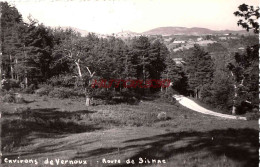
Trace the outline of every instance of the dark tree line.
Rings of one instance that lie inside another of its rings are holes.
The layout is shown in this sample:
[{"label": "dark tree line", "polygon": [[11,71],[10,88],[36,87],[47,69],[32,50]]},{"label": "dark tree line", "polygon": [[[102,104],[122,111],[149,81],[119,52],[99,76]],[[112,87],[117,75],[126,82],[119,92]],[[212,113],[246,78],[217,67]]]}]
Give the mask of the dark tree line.
[{"label": "dark tree line", "polygon": [[[30,23],[23,22],[22,18],[16,8],[11,6],[5,2],[1,2],[2,15],[1,22],[2,27],[1,31],[2,43],[2,49],[1,76],[12,79],[24,84],[24,88],[32,84],[61,82],[66,78],[70,78],[72,82],[70,86],[80,87],[84,90],[86,97],[86,104],[89,105],[91,96],[91,90],[90,85],[93,79],[142,79],[144,83],[149,79],[162,79],[166,66],[166,62],[169,52],[164,44],[158,40],[151,39],[144,36],[134,38],[126,42],[113,36],[106,38],[100,38],[95,35],[90,33],[85,37],[81,37],[80,34],[71,29],[53,28],[47,27],[30,18]],[[127,91],[135,91],[144,94],[144,90],[129,90]],[[121,85],[116,91],[123,91]],[[155,92],[159,90],[149,90]]]}]

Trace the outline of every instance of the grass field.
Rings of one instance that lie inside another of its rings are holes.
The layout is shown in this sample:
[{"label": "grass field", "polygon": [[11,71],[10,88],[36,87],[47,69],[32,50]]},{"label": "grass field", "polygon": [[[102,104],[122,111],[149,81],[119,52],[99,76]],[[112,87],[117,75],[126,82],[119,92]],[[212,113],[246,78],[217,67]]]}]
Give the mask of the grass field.
[{"label": "grass field", "polygon": [[[2,160],[23,159],[30,159],[37,160],[39,166],[53,166],[44,164],[45,159],[53,160],[54,166],[60,159],[59,163],[66,162],[60,160],[73,160],[79,163],[79,159],[87,161],[88,165],[78,164],[74,166],[131,166],[131,164],[126,163],[127,158],[132,160],[129,162],[135,162],[132,166],[165,166],[169,167],[176,166],[241,166],[245,167],[252,166],[258,166],[258,121],[228,120],[201,114],[182,107],[177,104],[171,104],[157,100],[145,100],[136,105],[121,104],[113,105],[100,105],[88,107],[84,106],[84,99],[58,99],[33,95],[23,95],[27,103],[19,104],[10,104],[1,102],[0,109],[3,115],[2,124],[2,148],[3,156]],[[166,113],[166,119],[158,119],[158,114],[162,112]],[[37,166],[23,163],[19,163],[19,166]],[[17,164],[5,163],[4,166],[17,166]],[[61,166],[71,166],[69,161]]]}]

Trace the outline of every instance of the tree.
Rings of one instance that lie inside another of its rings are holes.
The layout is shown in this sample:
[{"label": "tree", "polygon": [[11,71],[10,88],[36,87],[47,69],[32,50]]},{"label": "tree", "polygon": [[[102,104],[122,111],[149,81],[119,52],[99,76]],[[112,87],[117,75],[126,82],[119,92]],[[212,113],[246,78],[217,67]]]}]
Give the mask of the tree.
[{"label": "tree", "polygon": [[259,17],[259,6],[256,7],[247,5],[248,4],[241,4],[238,8],[239,10],[235,12],[234,11],[234,15],[238,17],[242,17],[242,19],[241,19],[237,22],[238,26],[241,26],[248,31],[252,29],[255,33],[259,33],[259,25],[258,21]]},{"label": "tree", "polygon": [[132,51],[132,55],[131,60],[133,65],[134,63],[135,73],[136,78],[142,78],[144,81],[147,77],[148,67],[149,64],[148,59],[149,55],[150,43],[147,37],[141,36],[141,37],[133,39],[131,49]]},{"label": "tree", "polygon": [[258,106],[258,94],[258,87],[259,69],[258,68],[259,62],[258,56],[259,46],[257,45],[250,47],[247,48],[246,53],[242,54],[236,53],[235,56],[235,60],[234,62],[230,62],[227,67],[229,69],[230,73],[233,78],[234,96],[233,101],[232,114],[236,114],[237,112],[237,107],[241,107],[242,103],[245,102],[250,104],[254,106]]},{"label": "tree", "polygon": [[5,77],[10,77],[14,78],[14,63],[16,59],[16,55],[19,51],[19,49],[18,49],[21,44],[20,40],[19,31],[20,26],[23,26],[22,16],[21,15],[15,7],[13,7],[6,2],[0,2],[1,16],[1,46],[0,67],[0,81],[4,73]]},{"label": "tree", "polygon": [[76,69],[76,73],[79,80],[80,83],[81,81],[81,86],[83,86],[85,91],[86,102],[86,106],[88,106],[91,104],[90,85],[92,79],[96,72],[92,70],[90,66],[94,62],[93,59],[92,50],[96,43],[98,39],[94,34],[89,34],[86,38],[75,36],[72,35],[74,34],[70,34],[67,38],[63,40],[61,44],[57,46],[55,53],[58,57],[61,54],[59,61],[67,61],[71,62],[71,65]]},{"label": "tree", "polygon": [[158,40],[156,40],[151,44],[150,48],[149,61],[150,62],[148,68],[149,73],[149,77],[152,79],[160,79],[161,77],[162,72],[165,70],[166,66],[166,60],[168,56],[169,58],[169,52],[166,46]]},{"label": "tree", "polygon": [[179,93],[186,94],[187,84],[187,79],[182,66],[177,65],[175,61],[174,61],[170,55],[168,55],[165,61],[166,67],[162,75],[162,78],[165,79],[169,79],[171,81],[172,85],[171,85],[173,89],[179,92]]},{"label": "tree", "polygon": [[[259,44],[251,46],[247,47],[246,52],[241,54],[237,53],[235,54],[234,61],[229,63],[227,66],[233,79],[233,83],[234,91],[233,101],[232,114],[237,114],[237,109],[243,107],[243,103],[247,103],[254,107],[258,106],[258,99],[259,92],[258,88],[259,74]],[[255,34],[259,34],[259,26],[258,22],[259,14],[259,7],[255,7],[246,5],[247,4],[243,4],[238,7],[239,11],[234,12],[235,16],[238,16],[243,18],[238,21],[238,27],[240,25],[248,31],[253,28]]]},{"label": "tree", "polygon": [[38,22],[32,19],[30,19],[30,23],[23,29],[22,43],[23,43],[19,50],[23,50],[22,51],[19,55],[19,61],[17,64],[16,68],[16,72],[20,74],[20,76],[21,76],[27,80],[27,78],[33,81],[37,82],[41,81],[46,81],[50,76],[50,66],[52,59],[52,57],[51,57],[54,45],[54,38],[52,34],[50,29],[46,27],[42,24],[38,24]]},{"label": "tree", "polygon": [[[133,76],[138,79],[142,79],[143,81],[144,86],[147,79],[160,79],[163,72],[166,67],[165,60],[169,52],[166,46],[158,40],[156,40],[152,41],[148,38],[144,36],[139,36],[141,37],[135,38],[133,39],[131,47],[130,46],[131,64],[132,70],[134,75]],[[144,89],[143,92],[144,94]]]},{"label": "tree", "polygon": [[206,52],[198,45],[194,45],[193,52],[193,54],[192,55],[188,55],[184,58],[185,64],[185,70],[187,74],[188,80],[189,89],[194,92],[196,98],[200,98],[201,97],[200,92],[203,86],[207,84],[211,84],[213,80],[213,71],[214,73],[213,64],[214,66],[213,60],[212,60],[210,55]]}]

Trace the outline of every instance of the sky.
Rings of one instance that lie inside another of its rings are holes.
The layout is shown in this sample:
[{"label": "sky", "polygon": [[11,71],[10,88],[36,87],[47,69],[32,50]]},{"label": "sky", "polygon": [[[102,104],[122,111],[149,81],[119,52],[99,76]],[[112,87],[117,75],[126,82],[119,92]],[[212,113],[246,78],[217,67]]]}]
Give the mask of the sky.
[{"label": "sky", "polygon": [[11,0],[10,3],[14,5],[22,15],[25,21],[30,14],[35,19],[47,26],[69,26],[92,32],[107,34],[115,33],[123,31],[131,31],[140,33],[154,28],[170,26],[179,27],[199,27],[208,28],[214,30],[223,30],[227,29],[234,30],[242,30],[236,24],[239,18],[235,17],[233,13],[237,10],[239,5],[243,3],[251,5],[258,6],[260,1],[256,0]]}]

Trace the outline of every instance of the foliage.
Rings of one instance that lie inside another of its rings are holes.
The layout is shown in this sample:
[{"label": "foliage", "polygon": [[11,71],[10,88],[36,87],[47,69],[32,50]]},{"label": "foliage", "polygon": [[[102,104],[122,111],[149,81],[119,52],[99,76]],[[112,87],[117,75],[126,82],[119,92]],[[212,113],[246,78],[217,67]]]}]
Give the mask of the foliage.
[{"label": "foliage", "polygon": [[70,87],[75,85],[76,83],[77,77],[71,75],[61,74],[60,75],[56,75],[48,79],[46,83],[50,85],[55,86]]},{"label": "foliage", "polygon": [[6,90],[10,90],[12,88],[19,88],[20,86],[19,85],[19,81],[18,80],[10,79],[5,79],[3,80],[2,89]]},{"label": "foliage", "polygon": [[4,102],[11,103],[24,103],[25,101],[21,94],[7,93],[2,97],[2,101]]},{"label": "foliage", "polygon": [[246,113],[246,116],[247,120],[259,120],[260,117],[259,112],[248,112],[250,113]]},{"label": "foliage", "polygon": [[170,87],[167,91],[162,91],[158,93],[159,97],[159,101],[161,101],[171,104],[176,104],[176,99],[172,97],[174,96],[172,95],[179,94],[177,91]]},{"label": "foliage", "polygon": [[52,86],[48,85],[42,85],[38,86],[41,87],[35,91],[36,94],[40,96],[48,95],[54,88]]},{"label": "foliage", "polygon": [[33,94],[36,88],[37,87],[33,84],[30,84],[28,87],[23,90],[23,92],[29,94]]},{"label": "foliage", "polygon": [[242,19],[241,19],[237,22],[238,26],[241,26],[248,31],[252,28],[255,33],[259,33],[259,26],[258,22],[259,16],[259,6],[256,7],[247,5],[248,4],[243,4],[238,7],[239,10],[235,12],[234,11],[234,15],[238,17],[242,17]]},{"label": "foliage", "polygon": [[187,77],[183,68],[183,66],[179,65],[177,65],[170,55],[168,55],[165,61],[166,67],[162,74],[162,78],[164,79],[168,79],[170,80],[172,84],[172,88],[180,93],[185,94],[187,93],[188,85],[187,81]]},{"label": "foliage", "polygon": [[2,101],[5,102],[10,103],[14,103],[15,101],[15,96],[12,94],[7,94],[3,96]]},{"label": "foliage", "polygon": [[206,84],[211,84],[213,80],[212,81],[213,76],[214,68],[213,70],[214,65],[213,61],[208,53],[203,50],[199,45],[194,45],[193,52],[193,54],[191,55],[186,56],[184,60],[185,60],[186,64],[185,65],[185,70],[187,74],[188,79],[188,83],[189,89],[195,92],[198,90],[199,90]]},{"label": "foliage", "polygon": [[246,52],[242,54],[236,53],[234,62],[229,63],[227,67],[233,75],[234,80],[234,84],[235,84],[237,88],[236,92],[238,96],[236,100],[236,106],[239,106],[238,107],[242,105],[242,102],[249,101],[252,105],[257,107],[258,105],[258,98],[259,92],[258,88],[259,72],[259,62],[258,55],[259,47],[260,46],[257,45],[250,47],[247,48]]},{"label": "foliage", "polygon": [[161,120],[166,120],[167,118],[166,112],[160,112],[157,116],[158,119]]},{"label": "foliage", "polygon": [[72,89],[65,88],[61,87],[57,88],[55,87],[54,89],[50,91],[48,95],[51,97],[59,98],[64,99],[64,98],[68,98],[74,95],[74,93]]}]

